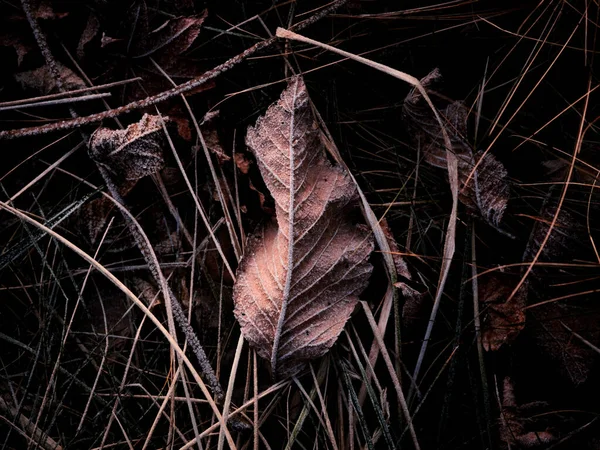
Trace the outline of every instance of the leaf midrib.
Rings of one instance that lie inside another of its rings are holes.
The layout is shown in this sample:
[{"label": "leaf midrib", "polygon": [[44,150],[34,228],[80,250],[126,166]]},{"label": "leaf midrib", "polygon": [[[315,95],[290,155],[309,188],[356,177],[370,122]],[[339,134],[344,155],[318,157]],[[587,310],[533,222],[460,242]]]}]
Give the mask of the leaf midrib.
[{"label": "leaf midrib", "polygon": [[286,279],[282,296],[282,303],[276,331],[274,338],[271,360],[271,366],[274,377],[277,377],[277,357],[280,340],[282,333],[287,309],[288,301],[290,295],[292,274],[294,266],[294,247],[295,197],[295,159],[293,142],[295,121],[295,105],[297,97],[298,84],[296,83],[294,87],[294,93],[292,97],[292,102],[290,110],[290,118],[288,139],[289,159],[289,192],[288,217],[288,250],[286,272]]}]

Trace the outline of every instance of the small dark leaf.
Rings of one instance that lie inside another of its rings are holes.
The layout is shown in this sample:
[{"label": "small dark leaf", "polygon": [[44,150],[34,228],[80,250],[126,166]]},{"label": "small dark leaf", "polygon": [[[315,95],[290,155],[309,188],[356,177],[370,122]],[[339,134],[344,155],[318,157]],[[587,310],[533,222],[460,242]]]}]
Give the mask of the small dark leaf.
[{"label": "small dark leaf", "polygon": [[[580,336],[593,346],[600,346],[600,331],[597,325],[600,315],[597,305],[597,298],[595,294],[577,296],[567,301],[551,301],[528,309],[531,319],[528,323],[528,331],[539,349],[552,360],[563,377],[574,385],[580,385],[588,380],[594,366],[597,353],[573,333]],[[552,231],[539,256],[538,261],[570,261],[586,247],[589,240],[586,230],[573,214],[563,207],[560,211]],[[533,304],[566,295],[570,297],[573,291],[556,280],[556,267],[535,266],[529,275],[530,283],[533,288],[529,303]],[[548,232],[550,224],[557,213],[557,207],[551,200],[542,209],[533,229],[523,257],[523,262],[531,262],[539,250]]]},{"label": "small dark leaf", "polygon": [[[491,153],[475,152],[468,143],[467,134],[467,110],[461,102],[453,102],[442,111],[442,115],[446,120],[448,134],[458,161],[459,189],[459,200],[473,213],[478,214],[495,227],[499,225],[507,205],[510,191],[505,168]],[[423,150],[425,160],[433,166],[447,170],[446,151],[443,141],[443,136],[438,123],[428,106],[424,102],[419,91],[414,88],[405,99],[403,107],[403,116],[410,130],[416,145],[420,145]],[[440,80],[441,76],[437,68],[420,81],[427,88]]]},{"label": "small dark leaf", "polygon": [[515,398],[514,387],[510,378],[506,377],[504,380],[502,406],[500,416],[500,426],[499,428],[501,441],[509,446],[518,446],[518,448],[534,448],[542,446],[556,440],[555,435],[547,430],[542,431],[530,430],[536,425],[535,421],[524,416],[524,412],[532,407],[546,404],[542,402],[536,402],[532,404],[528,404],[518,405]]},{"label": "small dark leaf", "polygon": [[79,58],[84,58],[85,54],[84,55],[85,46],[95,38],[99,30],[100,24],[97,18],[94,13],[90,13],[86,26],[79,40],[77,48],[77,54]]},{"label": "small dark leaf", "polygon": [[231,160],[231,156],[227,155],[221,143],[216,125],[218,116],[218,111],[216,111],[205,118],[201,126],[202,136],[209,151],[215,155],[220,165]]},{"label": "small dark leaf", "polygon": [[121,179],[130,180],[136,180],[156,172],[164,167],[164,162],[162,151],[164,137],[160,117],[145,114],[139,122],[128,126],[126,130],[113,130],[105,128],[100,128],[91,136],[89,153],[92,159],[102,164]]},{"label": "small dark leaf", "polygon": [[163,67],[168,67],[173,62],[175,58],[187,50],[193,43],[198,36],[200,32],[202,24],[206,17],[206,10],[203,14],[186,17],[180,17],[168,20],[149,34],[140,36],[134,46],[132,53],[133,56],[139,58],[149,56],[155,57]]},{"label": "small dark leaf", "polygon": [[0,36],[0,46],[5,47],[11,47],[15,50],[17,57],[17,65],[20,66],[24,58],[31,50],[35,48],[29,40],[19,34],[6,31]]},{"label": "small dark leaf", "polygon": [[69,14],[66,12],[60,13],[56,13],[53,8],[50,2],[45,0],[41,0],[37,6],[32,5],[33,14],[35,18],[40,19],[52,20],[53,19],[59,19],[67,16]]},{"label": "small dark leaf", "polygon": [[372,270],[368,258],[374,246],[372,234],[364,227],[354,225],[347,212],[357,200],[356,186],[342,168],[330,164],[313,117],[306,88],[300,76],[291,79],[286,90],[248,132],[246,142],[256,157],[262,176],[275,202],[277,219],[265,223],[247,243],[234,288],[235,314],[244,336],[256,349],[259,355],[268,360],[274,378],[284,378],[293,375],[302,369],[308,360],[322,356],[336,341],[355,307],[359,295],[365,288]]}]

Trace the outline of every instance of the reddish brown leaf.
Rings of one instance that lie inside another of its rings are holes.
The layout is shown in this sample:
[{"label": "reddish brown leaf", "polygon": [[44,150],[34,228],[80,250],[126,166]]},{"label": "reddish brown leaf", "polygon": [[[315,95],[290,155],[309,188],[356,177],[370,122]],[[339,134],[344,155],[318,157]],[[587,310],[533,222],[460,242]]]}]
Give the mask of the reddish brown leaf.
[{"label": "reddish brown leaf", "polygon": [[504,378],[502,407],[500,417],[500,437],[501,441],[509,446],[517,445],[520,448],[534,448],[555,441],[556,437],[552,433],[547,430],[541,431],[529,431],[526,426],[527,423],[531,427],[536,423],[523,416],[526,410],[536,406],[545,405],[542,401],[530,404],[518,405],[515,398],[514,387],[509,377]]},{"label": "reddish brown leaf", "polygon": [[[78,216],[78,227],[93,246],[97,244],[100,237],[102,237],[115,206],[114,202],[104,195],[85,204],[80,208]],[[124,222],[120,214],[113,215],[114,221],[108,233],[104,238],[104,245],[113,245],[118,248],[131,246],[129,236],[123,233]],[[138,180],[122,180],[117,187],[121,196],[125,196],[132,190]]]},{"label": "reddish brown leaf", "polygon": [[[509,188],[506,169],[491,153],[475,152],[467,142],[467,110],[461,102],[453,102],[445,108],[442,114],[446,120],[448,133],[458,161],[459,187],[459,200],[473,213],[478,214],[493,226],[498,226],[508,203],[509,195]],[[403,115],[410,129],[416,144],[422,147],[425,160],[433,166],[447,170],[446,151],[441,130],[429,107],[423,104],[423,99],[418,90],[414,89],[404,100]],[[420,81],[427,88],[441,79],[440,72],[436,69]]]},{"label": "reddish brown leaf", "polygon": [[134,46],[132,56],[139,58],[149,56],[154,56],[165,69],[173,63],[175,58],[187,50],[193,43],[198,36],[200,32],[202,24],[206,17],[206,10],[203,14],[185,17],[181,17],[170,19],[149,34],[140,36]]},{"label": "reddish brown leaf", "polygon": [[[58,86],[55,78],[48,65],[45,65],[36,69],[15,74],[15,79],[25,89],[33,89],[43,94],[48,94],[58,92]],[[65,90],[74,90],[86,87],[85,82],[69,68],[57,62],[57,67],[63,87]]]},{"label": "reddish brown leaf", "polygon": [[276,205],[276,220],[265,224],[255,235],[249,238],[234,290],[235,312],[244,336],[270,364],[273,376],[279,378],[290,376],[301,370],[307,360],[321,356],[333,345],[353,310],[372,270],[367,258],[373,249],[373,239],[365,228],[352,224],[346,211],[357,198],[356,188],[344,171],[327,160],[311,110],[307,91],[301,77],[292,78],[278,102],[272,105],[256,125],[248,130],[246,142],[255,155],[262,175]]},{"label": "reddish brown leaf", "polygon": [[513,342],[525,325],[525,308],[527,300],[528,286],[526,282],[513,297],[507,301],[516,283],[508,277],[498,273],[483,277],[479,282],[479,297],[483,314],[482,329],[482,342],[486,351],[496,351],[504,344],[509,344]]},{"label": "reddish brown leaf", "polygon": [[216,123],[218,118],[218,111],[214,111],[209,115],[208,113],[205,117],[201,127],[202,135],[206,145],[210,152],[214,154],[221,165],[231,160],[231,156],[227,155],[221,144],[218,132],[216,127]]},{"label": "reddish brown leaf", "polygon": [[405,326],[410,327],[414,325],[416,319],[422,316],[424,311],[424,301],[425,295],[406,283],[412,281],[412,276],[404,259],[400,253],[400,249],[389,227],[387,220],[385,218],[380,221],[381,227],[389,245],[399,281],[395,283],[395,287],[401,290],[404,297],[404,303],[402,311],[402,315]]},{"label": "reddish brown leaf", "polygon": [[234,157],[236,166],[237,166],[240,171],[244,174],[248,174],[252,161],[250,160],[242,153],[237,152]]},{"label": "reddish brown leaf", "polygon": [[120,179],[131,180],[136,180],[156,172],[164,167],[162,149],[164,137],[160,117],[145,114],[139,122],[129,125],[126,130],[114,130],[103,128],[96,130],[90,139],[90,156],[97,162],[103,165]]},{"label": "reddish brown leaf", "polygon": [[86,26],[79,40],[77,48],[77,54],[80,58],[84,58],[85,54],[84,52],[85,46],[95,38],[99,30],[100,24],[97,18],[94,13],[90,13]]},{"label": "reddish brown leaf", "polygon": [[37,7],[33,6],[33,15],[38,19],[44,19],[48,20],[55,19],[59,19],[67,16],[68,12],[56,13],[53,8],[49,1],[42,0]]},{"label": "reddish brown leaf", "polygon": [[258,189],[256,188],[250,179],[248,181],[249,186],[248,184],[249,189],[257,193],[257,194],[259,198],[259,203],[261,208],[267,215],[271,216],[275,214],[275,212],[273,209],[267,202],[266,196]]},{"label": "reddish brown leaf", "polygon": [[7,47],[13,47],[16,53],[17,57],[17,65],[20,66],[23,61],[24,57],[35,47],[25,38],[19,34],[8,32],[4,32],[0,37],[0,46]]}]

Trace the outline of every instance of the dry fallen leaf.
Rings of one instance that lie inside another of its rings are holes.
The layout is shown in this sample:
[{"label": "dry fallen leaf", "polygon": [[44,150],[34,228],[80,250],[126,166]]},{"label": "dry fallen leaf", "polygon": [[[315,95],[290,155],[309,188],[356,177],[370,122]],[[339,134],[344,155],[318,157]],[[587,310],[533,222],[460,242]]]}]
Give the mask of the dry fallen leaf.
[{"label": "dry fallen leaf", "polygon": [[250,173],[249,172],[251,164],[252,166],[252,161],[250,160],[242,153],[237,152],[234,156],[235,163],[241,173],[246,174]]},{"label": "dry fallen leaf", "polygon": [[404,303],[402,309],[402,314],[404,326],[412,328],[418,319],[425,316],[425,292],[419,292],[414,286],[415,284],[412,279],[412,275],[408,268],[408,266],[401,254],[399,246],[388,224],[387,220],[384,217],[380,222],[381,228],[388,242],[392,255],[398,279],[394,286],[400,290],[404,298]]},{"label": "dry fallen leaf", "polygon": [[96,130],[90,139],[89,152],[92,159],[101,164],[122,180],[136,180],[156,172],[164,167],[164,162],[162,151],[164,137],[160,117],[145,114],[139,122],[129,125],[126,130],[114,130],[103,128]]},{"label": "dry fallen leaf", "polygon": [[[597,353],[572,333],[576,333],[594,346],[600,345],[600,331],[597,325],[600,314],[598,310],[596,294],[592,293],[588,295],[579,295],[571,299],[555,302],[544,303],[529,309],[528,331],[533,338],[537,348],[554,362],[562,376],[574,385],[579,385],[587,381],[593,372]],[[550,261],[554,262],[565,261],[569,262],[586,247],[589,238],[580,221],[573,214],[563,207],[560,212],[552,231],[539,256],[539,261],[543,262]],[[533,268],[529,277],[532,288],[529,304],[547,301],[565,295],[570,297],[573,293],[572,285],[561,286],[561,282],[556,279],[557,267],[545,267],[540,265]],[[557,210],[556,205],[550,201],[541,209],[540,216],[535,223],[523,256],[523,262],[530,262],[539,250]]]},{"label": "dry fallen leaf", "polygon": [[227,155],[222,145],[217,128],[217,123],[219,112],[214,110],[210,115],[206,115],[201,125],[202,136],[209,151],[215,155],[220,165],[222,165],[231,160],[231,156]]},{"label": "dry fallen leaf", "polygon": [[80,59],[83,59],[85,55],[85,49],[86,45],[94,39],[99,32],[100,24],[95,14],[92,11],[89,16],[84,30],[81,35],[77,48],[77,54]]},{"label": "dry fallen leaf", "polygon": [[543,431],[529,431],[526,426],[527,423],[535,425],[535,422],[523,416],[525,411],[539,406],[547,406],[542,402],[536,402],[529,404],[518,405],[515,398],[513,382],[507,376],[504,380],[503,391],[503,397],[500,418],[500,440],[511,448],[516,445],[520,448],[532,448],[547,444],[556,440],[554,434],[547,430]]},{"label": "dry fallen leaf", "polygon": [[[510,192],[506,168],[490,153],[474,152],[467,140],[467,110],[461,102],[453,102],[442,111],[442,115],[446,118],[447,130],[451,139],[452,146],[458,161],[458,171],[460,184],[459,199],[471,212],[481,215],[487,222],[495,226],[499,225],[508,202]],[[433,166],[447,170],[446,151],[441,130],[429,107],[424,102],[418,90],[414,89],[405,99],[403,107],[403,116],[409,127],[416,143],[422,147],[425,160]],[[429,87],[441,78],[440,72],[436,69],[420,81],[424,87]]]},{"label": "dry fallen leaf", "polygon": [[479,298],[483,312],[482,329],[482,342],[486,351],[496,351],[504,344],[509,344],[513,342],[525,325],[525,313],[524,308],[527,302],[528,284],[524,283],[519,290],[511,299],[507,301],[514,288],[515,282],[508,277],[496,273],[482,278],[479,282]]},{"label": "dry fallen leaf", "polygon": [[[32,9],[33,14],[35,18],[40,19],[49,19],[47,20],[56,19],[60,19],[69,15],[66,12],[58,13],[55,12],[50,2],[45,0],[38,2],[33,2]],[[37,7],[34,3],[38,3]]]},{"label": "dry fallen leaf", "polygon": [[307,90],[301,78],[292,79],[278,101],[248,131],[246,142],[255,155],[262,175],[276,205],[276,220],[265,224],[248,241],[244,257],[240,265],[234,290],[235,314],[244,336],[270,364],[273,378],[284,378],[298,372],[307,360],[321,356],[333,345],[353,310],[372,270],[368,258],[374,246],[372,237],[363,227],[352,224],[347,211],[357,197],[356,188],[342,169],[332,165],[327,159],[311,111]]},{"label": "dry fallen leaf", "polygon": [[200,33],[201,27],[207,15],[206,11],[199,15],[169,19],[157,28],[149,33],[140,33],[133,45],[132,56],[138,58],[149,56],[154,57],[163,68],[168,68],[175,62],[175,58],[187,50],[193,43]]},{"label": "dry fallen leaf", "polygon": [[[56,80],[47,64],[36,69],[28,71],[20,72],[14,75],[16,81],[25,89],[34,89],[43,94],[47,94],[54,93],[59,91]],[[57,68],[63,88],[68,91],[84,88],[86,87],[85,82],[74,72],[69,68],[60,63],[56,63]]]},{"label": "dry fallen leaf", "polygon": [[27,39],[22,36],[18,33],[9,31],[4,29],[1,35],[0,33],[0,47],[12,47],[17,55],[17,66],[20,66],[23,61],[25,57],[35,46]]}]

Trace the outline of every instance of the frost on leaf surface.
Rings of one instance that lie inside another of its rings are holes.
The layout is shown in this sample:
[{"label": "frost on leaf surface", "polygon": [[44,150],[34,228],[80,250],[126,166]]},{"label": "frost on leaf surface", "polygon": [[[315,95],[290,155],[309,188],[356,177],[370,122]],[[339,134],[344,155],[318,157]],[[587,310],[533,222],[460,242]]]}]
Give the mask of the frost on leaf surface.
[{"label": "frost on leaf surface", "polygon": [[90,138],[89,151],[90,157],[95,161],[103,165],[112,173],[125,180],[136,180],[157,172],[164,167],[164,160],[162,152],[163,142],[163,131],[160,117],[151,115],[145,114],[140,121],[130,125],[124,130],[113,130],[106,128],[98,128]]},{"label": "frost on leaf surface", "polygon": [[[499,226],[509,201],[510,189],[507,170],[490,152],[475,151],[467,141],[467,109],[462,102],[455,101],[446,106],[441,112],[452,144],[452,150],[457,157],[459,182],[459,199],[471,213],[478,214],[487,222],[495,227]],[[433,166],[447,170],[447,151],[444,144],[442,131],[435,117],[417,89],[413,89],[405,99],[403,106],[403,116],[416,144],[422,147],[425,161]],[[441,74],[437,68],[421,80],[422,85],[427,89],[441,80]]]},{"label": "frost on leaf surface", "polygon": [[348,217],[357,197],[356,187],[342,169],[329,162],[310,108],[308,94],[301,78],[292,79],[278,101],[247,132],[246,143],[256,157],[261,174],[275,202],[276,218],[260,227],[249,239],[244,257],[240,265],[234,290],[235,314],[245,337],[270,364],[273,377],[279,379],[293,375],[303,368],[306,361],[323,355],[333,345],[353,310],[373,270],[367,259],[373,249],[373,239],[367,228],[353,223]]}]

